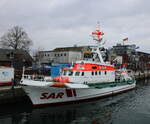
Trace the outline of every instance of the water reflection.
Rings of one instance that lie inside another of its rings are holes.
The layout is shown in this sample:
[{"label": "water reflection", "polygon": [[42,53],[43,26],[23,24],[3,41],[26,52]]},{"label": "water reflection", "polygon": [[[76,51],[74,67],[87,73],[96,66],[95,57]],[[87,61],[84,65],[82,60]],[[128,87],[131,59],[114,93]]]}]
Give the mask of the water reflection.
[{"label": "water reflection", "polygon": [[138,85],[136,89],[123,94],[103,99],[93,101],[89,102],[77,103],[65,105],[40,108],[34,108],[30,105],[26,104],[22,104],[14,105],[13,107],[9,106],[0,108],[0,124],[121,124],[119,123],[126,124],[135,124],[133,123],[139,124],[142,122],[145,124],[149,124],[150,118],[150,89],[149,91],[150,85],[150,81],[145,81],[147,82],[138,82]]},{"label": "water reflection", "polygon": [[[111,124],[112,122],[112,114],[114,110],[114,106],[116,106],[119,102],[123,102],[122,101],[126,95],[120,96],[118,94],[118,98],[111,97],[103,99],[90,102],[82,103],[78,103],[67,105],[56,106],[40,108],[36,108],[36,109],[31,106],[17,107],[17,106],[8,110],[8,108],[1,109],[0,122],[0,124],[32,124],[79,124]],[[2,111],[3,109],[3,113]]]},{"label": "water reflection", "polygon": [[[42,124],[40,123],[49,124],[85,124],[103,124],[105,121],[105,124],[106,124],[106,121],[109,124],[111,124],[112,117],[111,114],[112,112],[109,106],[104,107],[100,102],[94,101],[96,102],[80,103],[81,104],[66,105],[54,107],[48,107],[40,109],[34,109],[32,112],[32,123],[37,123]],[[35,119],[38,118],[38,120]]]}]

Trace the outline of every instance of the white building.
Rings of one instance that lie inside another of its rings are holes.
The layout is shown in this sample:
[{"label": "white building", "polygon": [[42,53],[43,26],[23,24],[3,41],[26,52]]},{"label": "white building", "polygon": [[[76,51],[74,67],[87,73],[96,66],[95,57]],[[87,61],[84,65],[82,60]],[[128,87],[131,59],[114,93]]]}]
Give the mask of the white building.
[{"label": "white building", "polygon": [[54,63],[71,63],[77,61],[75,60],[79,60],[83,59],[83,54],[84,52],[89,50],[89,47],[87,46],[82,46],[78,47],[76,46],[74,47],[69,47],[57,48],[51,51],[40,51],[39,54],[39,61],[41,62],[38,62],[43,64]]}]

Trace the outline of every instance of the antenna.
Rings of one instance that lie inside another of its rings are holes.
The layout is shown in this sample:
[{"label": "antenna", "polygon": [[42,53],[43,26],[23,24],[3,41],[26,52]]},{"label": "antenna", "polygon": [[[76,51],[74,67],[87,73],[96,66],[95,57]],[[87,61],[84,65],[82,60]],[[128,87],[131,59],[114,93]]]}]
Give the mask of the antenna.
[{"label": "antenna", "polygon": [[95,29],[99,30],[100,28],[100,23],[101,22],[97,21],[97,27],[96,25],[97,28]]}]

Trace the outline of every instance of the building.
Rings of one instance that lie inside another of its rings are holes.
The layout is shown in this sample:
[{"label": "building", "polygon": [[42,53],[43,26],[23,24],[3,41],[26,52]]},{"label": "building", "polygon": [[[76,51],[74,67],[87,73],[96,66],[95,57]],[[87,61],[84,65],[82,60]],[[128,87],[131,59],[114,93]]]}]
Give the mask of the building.
[{"label": "building", "polygon": [[[149,62],[150,64],[150,54],[148,53],[141,52],[137,51],[137,48],[139,48],[135,45],[125,45],[117,44],[117,45],[110,49],[109,52],[109,60],[113,62],[112,63],[116,64],[118,68],[119,67],[124,65],[129,69],[131,69],[135,71],[139,70],[141,71],[145,70],[150,69]],[[120,62],[121,62],[121,56],[122,58],[122,62],[123,63],[118,63],[117,58],[120,58]]]},{"label": "building", "polygon": [[83,53],[84,53],[90,50],[89,46],[79,46],[81,47],[73,46],[75,47],[71,47],[55,48],[54,50],[50,51],[40,51],[38,56],[37,57],[37,63],[42,64],[58,63],[69,64],[70,64],[78,60],[84,59],[83,58]]},{"label": "building", "polygon": [[21,76],[19,75],[22,75],[22,70],[23,66],[28,67],[32,66],[33,59],[32,58],[28,52],[23,50],[19,50],[7,49],[2,49],[1,47],[0,52],[0,66],[14,67],[15,71],[15,76],[17,75]]},{"label": "building", "polygon": [[19,63],[21,60],[22,64],[21,62],[22,66],[23,64],[28,67],[28,66],[32,66],[33,59],[32,58],[30,55],[27,51],[20,50],[6,49],[2,49],[1,47],[0,52],[0,66],[11,66],[20,67],[20,63]]},{"label": "building", "polygon": [[130,60],[135,58],[136,54],[136,45],[126,45],[116,44],[118,45],[114,46],[113,47],[110,51],[110,55],[113,56],[114,54],[114,58],[116,56],[122,56],[122,60],[123,58],[122,62],[124,63],[128,63]]},{"label": "building", "polygon": [[138,69],[143,71],[146,70],[150,70],[150,54],[148,53],[143,52],[139,51],[137,51],[137,55],[138,57],[136,59],[137,63],[136,64],[136,68],[138,68]]},{"label": "building", "polygon": [[6,66],[10,67],[12,64],[12,60],[14,56],[13,50],[4,49],[0,49],[0,66]]}]

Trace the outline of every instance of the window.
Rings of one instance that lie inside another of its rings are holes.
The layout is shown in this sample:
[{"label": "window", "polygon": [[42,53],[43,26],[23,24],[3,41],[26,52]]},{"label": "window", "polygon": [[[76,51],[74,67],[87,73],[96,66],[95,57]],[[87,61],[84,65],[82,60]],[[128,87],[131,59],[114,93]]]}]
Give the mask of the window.
[{"label": "window", "polygon": [[95,66],[93,66],[92,69],[97,69],[97,67]]},{"label": "window", "polygon": [[99,71],[99,75],[101,75],[101,71]]},{"label": "window", "polygon": [[67,71],[65,69],[63,72],[64,77],[67,73]]},{"label": "window", "polygon": [[66,56],[66,53],[64,53],[64,56]]},{"label": "window", "polygon": [[78,70],[75,74],[75,76],[79,76],[80,74],[80,72]]},{"label": "window", "polygon": [[95,71],[95,75],[97,75],[97,71]]},{"label": "window", "polygon": [[83,73],[82,71],[81,76],[84,76],[84,72]]},{"label": "window", "polygon": [[92,70],[91,74],[94,75],[94,72]]},{"label": "window", "polygon": [[107,73],[107,71],[105,71],[105,76]]},{"label": "window", "polygon": [[73,71],[69,71],[68,76],[72,76],[73,75]]}]

